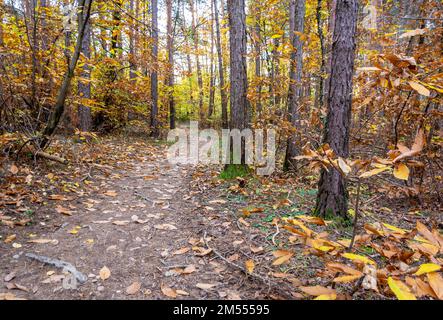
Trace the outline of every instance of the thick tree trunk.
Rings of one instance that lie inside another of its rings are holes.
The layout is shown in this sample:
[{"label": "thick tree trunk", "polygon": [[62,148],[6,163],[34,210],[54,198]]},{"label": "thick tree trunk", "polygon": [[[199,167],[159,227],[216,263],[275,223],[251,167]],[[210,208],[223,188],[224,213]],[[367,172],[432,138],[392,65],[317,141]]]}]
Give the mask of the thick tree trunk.
[{"label": "thick tree trunk", "polygon": [[228,122],[228,112],[227,110],[228,100],[226,92],[224,76],[223,57],[222,53],[221,38],[219,18],[217,0],[213,0],[214,6],[214,14],[216,30],[216,44],[218,60],[219,82],[219,86],[221,98],[222,120],[222,127],[227,129],[229,125]]},{"label": "thick tree trunk", "polygon": [[78,14],[79,16],[79,32],[75,48],[74,53],[64,77],[62,84],[58,93],[54,109],[43,132],[43,136],[40,145],[42,149],[47,145],[49,138],[54,132],[59,122],[64,110],[64,105],[69,89],[71,81],[74,75],[74,71],[79,58],[85,32],[86,26],[88,23],[90,16],[92,1],[94,0],[80,0],[79,5],[80,9]]},{"label": "thick tree trunk", "polygon": [[298,131],[290,137],[288,141],[284,167],[285,170],[295,169],[295,161],[293,158],[299,154],[300,141],[300,136],[297,132],[301,129],[298,124],[298,109],[302,95],[303,54],[303,43],[299,35],[304,32],[304,26],[306,7],[305,0],[290,0],[289,16],[290,24],[290,37],[293,48],[291,54],[289,79],[290,79],[288,99],[288,108],[291,125]]},{"label": "thick tree trunk", "polygon": [[[228,0],[229,27],[230,33],[230,107],[231,111],[230,118],[230,128],[242,130],[249,127],[250,122],[249,105],[247,98],[248,83],[247,80],[247,66],[246,55],[247,51],[246,32],[245,0]],[[245,164],[245,151],[243,144],[242,151],[242,164]]]},{"label": "thick tree trunk", "polygon": [[152,16],[152,35],[153,41],[152,48],[153,68],[151,74],[151,98],[152,102],[150,118],[151,133],[151,137],[155,138],[159,138],[158,117],[158,4],[157,0],[152,0],[151,4]]},{"label": "thick tree trunk", "polygon": [[[78,111],[79,125],[79,129],[84,132],[91,131],[92,125],[92,121],[91,108],[83,104],[80,104]],[[86,24],[81,48],[81,52],[86,59],[91,59],[91,25],[88,20]],[[90,99],[91,97],[91,85],[89,81],[84,82],[80,80],[78,84],[78,91],[81,97],[81,98]],[[81,77],[90,81],[91,75],[90,76],[91,69],[87,60],[83,67],[83,71]]]},{"label": "thick tree trunk", "polygon": [[[351,121],[352,92],[354,64],[356,44],[357,14],[357,9],[358,5],[357,0],[337,0],[331,58],[331,71],[328,94],[328,112],[325,129],[324,142],[329,144],[336,154],[341,157],[346,158],[349,156],[349,136]],[[316,210],[317,214],[324,217],[329,215],[347,217],[348,205],[348,195],[346,181],[338,171],[332,168],[328,171],[322,170],[319,185]]]}]

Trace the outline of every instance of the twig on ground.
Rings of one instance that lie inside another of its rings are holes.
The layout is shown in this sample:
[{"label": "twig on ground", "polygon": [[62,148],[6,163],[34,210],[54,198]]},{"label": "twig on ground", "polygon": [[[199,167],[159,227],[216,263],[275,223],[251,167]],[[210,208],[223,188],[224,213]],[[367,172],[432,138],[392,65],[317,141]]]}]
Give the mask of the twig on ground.
[{"label": "twig on ground", "polygon": [[250,273],[243,267],[235,263],[230,261],[222,255],[216,250],[214,248],[210,247],[206,239],[207,232],[205,230],[203,237],[203,239],[207,248],[212,250],[213,253],[219,258],[225,262],[232,267],[233,267],[242,271],[247,276],[260,281],[268,286],[268,293],[272,289],[276,291],[283,296],[284,296],[289,299],[293,299],[295,298],[281,288],[281,284],[273,284],[269,278],[265,278],[259,275],[254,273]]}]

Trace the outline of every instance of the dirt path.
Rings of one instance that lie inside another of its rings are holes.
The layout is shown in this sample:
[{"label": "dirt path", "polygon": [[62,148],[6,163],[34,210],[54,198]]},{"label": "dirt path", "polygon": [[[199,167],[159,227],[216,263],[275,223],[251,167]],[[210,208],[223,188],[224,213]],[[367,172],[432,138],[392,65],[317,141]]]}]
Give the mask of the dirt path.
[{"label": "dirt path", "polygon": [[[205,217],[205,209],[196,200],[196,195],[190,191],[190,168],[185,166],[171,166],[167,161],[155,161],[148,157],[134,164],[131,171],[112,172],[121,179],[110,180],[95,192],[63,203],[63,207],[76,206],[75,214],[69,217],[59,215],[58,220],[23,231],[35,233],[31,239],[49,243],[28,243],[29,234],[17,234],[16,242],[22,246],[11,251],[2,241],[0,275],[4,286],[19,297],[33,299],[162,299],[168,298],[199,299],[260,298],[259,287],[248,279],[245,287],[245,275],[233,269],[209,252],[202,238],[207,229],[212,236],[216,227],[221,240],[225,236],[229,215],[223,220]],[[27,252],[71,263],[89,279],[75,289],[69,289],[68,274],[57,268],[26,257]],[[111,272],[107,280],[100,279],[100,271],[105,265]],[[6,279],[7,275],[15,276],[12,280]]]}]

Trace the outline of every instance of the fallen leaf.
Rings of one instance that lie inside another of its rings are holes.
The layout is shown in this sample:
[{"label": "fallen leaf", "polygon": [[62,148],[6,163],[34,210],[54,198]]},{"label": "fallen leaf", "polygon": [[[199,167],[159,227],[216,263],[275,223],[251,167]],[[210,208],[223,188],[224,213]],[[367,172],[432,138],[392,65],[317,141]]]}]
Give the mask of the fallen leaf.
[{"label": "fallen leaf", "polygon": [[210,290],[217,286],[219,284],[212,284],[202,283],[198,283],[197,282],[196,287],[201,289],[204,290]]},{"label": "fallen leaf", "polygon": [[99,272],[99,275],[102,280],[105,280],[109,278],[111,274],[111,272],[108,267],[104,266]]},{"label": "fallen leaf", "polygon": [[114,190],[109,190],[107,191],[103,194],[111,197],[115,197],[117,196],[117,192]]},{"label": "fallen leaf", "polygon": [[73,215],[72,214],[72,211],[63,207],[59,205],[57,205],[55,209],[57,212],[58,213],[63,214],[69,216]]},{"label": "fallen leaf", "polygon": [[177,227],[171,224],[162,224],[158,225],[155,225],[154,228],[161,230],[167,230],[171,231],[173,230],[177,230]]},{"label": "fallen leaf", "polygon": [[427,263],[425,264],[421,264],[418,270],[415,274],[415,275],[419,276],[425,274],[438,271],[441,269],[441,266],[433,263]]},{"label": "fallen leaf", "polygon": [[328,295],[332,295],[336,294],[336,291],[333,289],[328,288],[321,286],[318,285],[314,286],[303,286],[299,289],[309,295],[315,296]]},{"label": "fallen leaf", "polygon": [[278,250],[273,252],[274,256],[278,258],[271,264],[275,266],[280,265],[290,260],[293,255],[294,255],[292,252],[284,250]]},{"label": "fallen leaf", "polygon": [[10,172],[15,175],[16,174],[17,174],[19,170],[17,166],[13,164],[12,164],[9,169]]},{"label": "fallen leaf", "polygon": [[410,171],[408,167],[404,164],[400,163],[401,164],[396,165],[393,172],[394,177],[398,179],[407,181],[409,178]]},{"label": "fallen leaf", "polygon": [[124,226],[129,224],[130,222],[131,221],[123,220],[115,220],[117,221],[113,221],[112,224],[119,226]]},{"label": "fallen leaf", "polygon": [[395,280],[391,277],[388,278],[388,283],[389,287],[393,293],[394,293],[398,300],[416,300],[416,298],[411,292],[409,288],[404,283],[399,280]]},{"label": "fallen leaf", "polygon": [[429,97],[430,95],[430,90],[428,89],[424,86],[417,82],[413,81],[409,81],[409,85],[416,91],[420,94],[424,96]]},{"label": "fallen leaf", "polygon": [[250,275],[253,271],[255,267],[255,264],[253,260],[251,259],[245,262],[246,269]]},{"label": "fallen leaf", "polygon": [[438,298],[438,299],[443,300],[443,280],[442,276],[439,273],[435,272],[431,272],[433,273],[428,273],[427,276],[429,284],[435,293]]},{"label": "fallen leaf", "polygon": [[190,248],[189,247],[185,247],[180,249],[179,249],[173,252],[172,255],[180,255],[186,253],[190,251]]},{"label": "fallen leaf", "polygon": [[376,265],[376,263],[372,260],[368,258],[361,255],[354,254],[350,253],[343,253],[342,256],[353,261],[358,261],[363,263],[368,264]]},{"label": "fallen leaf", "polygon": [[164,285],[165,284],[161,284],[161,290],[164,295],[171,298],[176,298],[177,296],[177,292],[173,289]]},{"label": "fallen leaf", "polygon": [[133,282],[130,286],[126,288],[126,293],[129,295],[133,295],[137,293],[138,293],[141,288],[141,283],[137,282]]},{"label": "fallen leaf", "polygon": [[12,235],[7,236],[5,240],[4,241],[5,243],[9,243],[13,242],[16,238],[16,234],[12,234]]}]

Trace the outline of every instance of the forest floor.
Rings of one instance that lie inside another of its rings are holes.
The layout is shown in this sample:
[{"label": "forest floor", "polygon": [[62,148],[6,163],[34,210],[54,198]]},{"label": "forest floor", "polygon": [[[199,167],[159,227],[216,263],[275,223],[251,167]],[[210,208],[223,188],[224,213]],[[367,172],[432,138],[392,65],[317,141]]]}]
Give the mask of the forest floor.
[{"label": "forest floor", "polygon": [[[330,283],[320,277],[323,262],[315,255],[308,255],[301,249],[284,265],[272,265],[274,250],[287,247],[287,231],[279,229],[274,219],[288,216],[308,213],[315,197],[315,189],[297,186],[292,178],[236,180],[229,182],[219,179],[217,168],[170,165],[166,158],[166,144],[144,140],[143,138],[106,138],[99,144],[55,144],[52,151],[69,150],[70,165],[28,160],[19,164],[4,163],[5,175],[2,179],[0,226],[0,294],[7,298],[42,299],[299,299],[306,298],[297,287]],[[366,216],[364,221],[377,221],[382,214],[384,221],[399,221],[398,225],[410,228],[418,219],[429,222],[434,213],[406,210],[399,220],[390,209],[380,206]],[[69,263],[88,278],[85,283],[73,283],[71,274],[53,265],[28,257],[28,253]],[[383,295],[351,289],[352,295],[346,294],[342,298],[360,298],[381,299]],[[353,233],[351,228],[338,229],[328,223],[327,231],[339,238]],[[369,206],[379,199],[369,194],[363,201]],[[316,177],[303,177],[309,184],[313,185]]]}]

